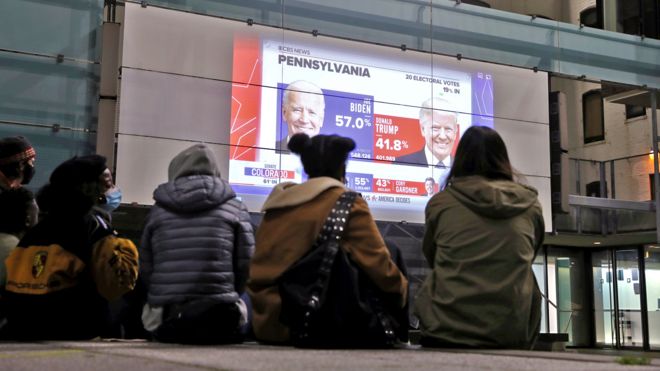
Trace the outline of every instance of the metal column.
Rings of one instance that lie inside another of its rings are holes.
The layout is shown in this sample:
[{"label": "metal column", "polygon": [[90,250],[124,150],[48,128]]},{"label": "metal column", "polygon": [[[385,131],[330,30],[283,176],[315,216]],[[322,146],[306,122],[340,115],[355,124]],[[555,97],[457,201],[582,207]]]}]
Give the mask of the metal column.
[{"label": "metal column", "polygon": [[660,219],[659,215],[660,205],[660,179],[658,159],[658,140],[657,117],[657,90],[653,89],[649,91],[651,107],[652,140],[654,172],[654,186],[655,190],[654,195],[656,215],[656,242],[660,242]]}]

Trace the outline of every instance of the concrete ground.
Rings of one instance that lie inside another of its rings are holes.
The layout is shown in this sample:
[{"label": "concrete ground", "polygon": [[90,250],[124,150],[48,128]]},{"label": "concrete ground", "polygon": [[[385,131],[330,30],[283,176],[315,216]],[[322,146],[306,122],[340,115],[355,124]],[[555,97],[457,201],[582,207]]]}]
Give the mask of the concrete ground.
[{"label": "concrete ground", "polygon": [[[189,346],[153,343],[142,341],[90,341],[78,342],[0,343],[0,370],[25,370],[64,371],[91,370],[95,371],[118,370],[124,371],[133,370],[145,371],[158,370],[380,370],[534,370],[660,370],[660,353],[626,353],[608,354],[602,351],[595,354],[585,354],[570,350],[562,352],[439,350],[421,349],[413,346],[408,349],[384,350],[305,350],[288,347],[265,346],[254,343],[224,346]],[[616,360],[623,355],[639,357],[644,356],[650,361],[650,365],[620,365]]]}]

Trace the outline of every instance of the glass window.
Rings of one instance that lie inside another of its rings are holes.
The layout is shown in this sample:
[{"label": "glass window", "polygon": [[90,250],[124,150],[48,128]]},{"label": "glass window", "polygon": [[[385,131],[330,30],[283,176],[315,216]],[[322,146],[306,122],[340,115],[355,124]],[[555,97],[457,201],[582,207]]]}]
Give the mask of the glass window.
[{"label": "glass window", "polygon": [[646,108],[643,106],[631,105],[625,104],[626,119],[630,119],[638,117],[645,116],[646,114]]},{"label": "glass window", "polygon": [[614,278],[616,281],[618,304],[618,320],[620,343],[621,347],[641,347],[643,339],[641,309],[638,255],[638,249],[616,250],[616,274]]},{"label": "glass window", "polygon": [[487,2],[479,0],[463,0],[460,2],[467,4],[484,7],[490,8],[491,7]]},{"label": "glass window", "polygon": [[660,40],[660,0],[643,0],[642,13],[642,22],[643,34],[647,37],[655,38]]},{"label": "glass window", "polygon": [[584,10],[580,13],[580,24],[585,25],[583,26],[601,29],[603,28],[602,19],[602,13],[598,7],[591,7]]},{"label": "glass window", "polygon": [[527,14],[534,17],[543,19],[550,20],[554,21],[555,20],[547,16],[539,14]]},{"label": "glass window", "polygon": [[660,0],[642,0],[640,1],[617,1],[617,31],[634,35],[643,35],[647,37],[660,38],[660,24],[659,20],[660,16]]},{"label": "glass window", "polygon": [[615,346],[616,332],[614,320],[614,315],[613,274],[613,265],[611,251],[598,251],[592,253],[592,269],[593,279],[595,339],[597,346]]},{"label": "glass window", "polygon": [[549,333],[567,333],[569,337],[568,345],[575,346],[590,346],[592,319],[586,281],[584,252],[579,250],[558,248],[548,248],[547,268],[548,272],[548,298],[550,306],[548,311]]},{"label": "glass window", "polygon": [[[651,173],[649,175],[649,185],[650,195],[649,200],[655,200],[655,184],[654,175],[655,174]],[[652,155],[649,156],[652,157]]]},{"label": "glass window", "polygon": [[532,268],[540,290],[543,296],[542,303],[542,312],[541,327],[540,332],[544,333],[548,332],[547,309],[548,304],[547,301],[547,296],[545,280],[545,261],[543,252],[540,250],[533,263]]},{"label": "glass window", "polygon": [[639,1],[617,1],[617,31],[628,34],[639,35],[640,33],[640,12]]},{"label": "glass window", "polygon": [[660,350],[660,246],[654,245],[645,246],[644,258],[645,266],[645,278],[647,299],[649,343],[652,350]]},{"label": "glass window", "polygon": [[584,143],[589,143],[604,140],[604,116],[602,95],[600,90],[591,90],[591,91],[584,93],[582,97],[583,119],[584,139]]}]

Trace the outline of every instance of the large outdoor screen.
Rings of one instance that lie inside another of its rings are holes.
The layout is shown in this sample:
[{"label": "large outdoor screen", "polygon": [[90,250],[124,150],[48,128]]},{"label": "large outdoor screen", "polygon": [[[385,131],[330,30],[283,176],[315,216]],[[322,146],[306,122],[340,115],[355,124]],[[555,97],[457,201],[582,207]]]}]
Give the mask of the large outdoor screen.
[{"label": "large outdoor screen", "polygon": [[461,133],[473,124],[493,127],[493,104],[494,94],[491,74],[485,71],[471,70],[467,65],[462,69],[447,68],[441,65],[429,67],[428,58],[402,53],[386,58],[331,44],[327,45],[263,38],[246,38],[236,37],[234,41],[233,66],[233,81],[243,81],[232,85],[231,148],[229,170],[229,179],[239,193],[246,195],[268,194],[274,184],[284,181],[302,182],[306,177],[298,157],[288,152],[286,144],[291,135],[300,132],[310,135],[333,134],[351,137],[356,143],[356,148],[351,154],[347,169],[347,186],[360,192],[373,208],[421,210],[431,195],[442,187]]},{"label": "large outdoor screen", "polygon": [[124,191],[124,201],[151,205],[153,188],[167,180],[167,164],[180,151],[196,142],[205,142],[216,152],[220,171],[251,211],[258,212],[273,186],[283,181],[304,182],[307,178],[298,157],[288,151],[287,142],[294,133],[303,132],[309,135],[334,134],[350,137],[357,143],[347,165],[347,186],[361,193],[378,220],[424,222],[424,208],[430,196],[441,189],[453,160],[456,147],[464,131],[475,124],[497,129],[508,147],[510,158],[522,181],[537,188],[549,229],[550,225],[550,188],[547,74],[442,55],[292,31],[201,15],[127,3],[123,25],[122,68],[117,145],[117,181]]}]

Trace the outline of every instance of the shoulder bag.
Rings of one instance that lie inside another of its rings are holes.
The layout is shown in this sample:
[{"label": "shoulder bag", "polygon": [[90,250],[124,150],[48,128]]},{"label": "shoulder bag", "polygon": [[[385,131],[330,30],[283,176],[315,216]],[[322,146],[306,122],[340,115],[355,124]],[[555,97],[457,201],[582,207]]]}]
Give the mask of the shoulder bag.
[{"label": "shoulder bag", "polygon": [[290,338],[293,345],[301,347],[330,348],[381,348],[392,347],[398,342],[397,335],[401,331],[399,323],[392,314],[396,312],[399,300],[398,295],[382,293],[362,270],[354,263],[339,245],[357,193],[348,191],[341,195],[326,220],[321,232],[310,252],[285,271],[278,281],[280,295],[282,304],[281,308],[280,321],[290,329]]}]

